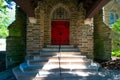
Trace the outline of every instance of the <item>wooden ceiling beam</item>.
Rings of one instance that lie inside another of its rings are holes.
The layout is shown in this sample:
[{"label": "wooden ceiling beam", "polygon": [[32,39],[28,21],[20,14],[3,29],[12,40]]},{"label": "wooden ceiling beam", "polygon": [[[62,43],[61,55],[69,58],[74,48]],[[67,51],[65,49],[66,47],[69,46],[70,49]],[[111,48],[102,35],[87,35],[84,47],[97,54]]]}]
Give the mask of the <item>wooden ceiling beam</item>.
[{"label": "wooden ceiling beam", "polygon": [[102,7],[110,1],[111,0],[97,0],[96,2],[90,9],[86,14],[86,18],[91,18],[97,13],[98,13],[99,10],[103,8]]},{"label": "wooden ceiling beam", "polygon": [[[101,9],[103,9],[101,8],[111,0],[84,0],[86,1],[82,0],[82,2],[84,2],[85,9],[87,10],[86,13],[86,18],[91,18]],[[14,0],[21,8],[29,17],[34,17],[35,16],[35,12],[34,12],[36,5],[37,7],[37,2],[40,0]]]},{"label": "wooden ceiling beam", "polygon": [[32,5],[29,0],[13,0],[17,3],[15,4],[18,4],[25,13],[30,17],[34,17],[35,15],[34,11],[34,7]]}]

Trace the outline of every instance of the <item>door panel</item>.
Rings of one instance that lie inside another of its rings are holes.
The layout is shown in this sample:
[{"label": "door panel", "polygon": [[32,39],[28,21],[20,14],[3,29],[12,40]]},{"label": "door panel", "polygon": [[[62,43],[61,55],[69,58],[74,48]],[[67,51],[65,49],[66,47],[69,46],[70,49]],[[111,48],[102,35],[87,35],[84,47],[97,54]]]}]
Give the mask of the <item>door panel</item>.
[{"label": "door panel", "polygon": [[51,35],[51,41],[52,45],[60,45],[58,44],[64,45],[68,45],[69,43],[69,22],[67,21],[52,21]]}]

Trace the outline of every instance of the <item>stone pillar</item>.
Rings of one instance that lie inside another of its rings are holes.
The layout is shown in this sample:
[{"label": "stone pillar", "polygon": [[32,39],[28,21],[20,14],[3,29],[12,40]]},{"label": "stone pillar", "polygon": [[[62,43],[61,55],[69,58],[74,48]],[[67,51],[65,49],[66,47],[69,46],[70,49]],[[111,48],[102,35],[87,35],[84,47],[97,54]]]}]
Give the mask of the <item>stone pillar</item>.
[{"label": "stone pillar", "polygon": [[77,33],[77,40],[78,46],[81,52],[82,53],[87,56],[87,57],[92,59],[93,57],[94,59],[93,52],[93,44],[94,46],[93,41],[93,30],[94,32],[93,26],[85,25],[79,25],[77,29],[78,30]]},{"label": "stone pillar", "polygon": [[41,49],[43,46],[44,42],[44,38],[42,37],[44,37],[44,33],[42,29],[41,25],[36,23],[37,24],[29,24],[27,27],[27,53],[28,55],[32,54],[39,53]]},{"label": "stone pillar", "polygon": [[109,60],[111,59],[111,37],[110,39],[111,30],[103,21],[103,16],[102,9],[96,16],[95,14],[94,21],[94,53],[95,59],[106,60],[104,61]]},{"label": "stone pillar", "polygon": [[16,18],[14,22],[8,27],[9,31],[9,36],[7,38],[6,43],[7,41],[6,50],[6,59],[7,57],[6,62],[7,69],[8,68],[10,68],[15,66],[19,64],[25,60],[26,50],[25,52],[26,48],[26,34],[25,36],[26,32],[26,16],[24,12],[18,7],[16,7]]},{"label": "stone pillar", "polygon": [[40,6],[41,7],[37,7],[35,10],[35,23],[28,22],[27,29],[27,43],[26,47],[27,45],[27,51],[26,49],[27,53],[27,56],[33,55],[37,53],[40,53],[40,51],[44,46],[44,10],[40,8],[43,8]]}]

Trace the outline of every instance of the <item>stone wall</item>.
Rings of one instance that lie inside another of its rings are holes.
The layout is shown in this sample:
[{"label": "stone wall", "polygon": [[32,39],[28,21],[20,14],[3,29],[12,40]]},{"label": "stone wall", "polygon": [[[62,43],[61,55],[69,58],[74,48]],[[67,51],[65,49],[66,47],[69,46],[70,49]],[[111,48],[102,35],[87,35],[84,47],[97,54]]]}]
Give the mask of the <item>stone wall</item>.
[{"label": "stone wall", "polygon": [[94,55],[96,59],[106,60],[110,60],[111,58],[111,39],[110,34],[111,36],[111,30],[103,21],[103,16],[102,9],[96,16],[95,14],[94,21]]},{"label": "stone wall", "polygon": [[71,0],[72,1],[65,0],[67,1],[51,0],[53,1],[49,0],[45,0],[47,1],[43,1],[39,2],[38,7],[36,9],[36,13],[35,11],[36,15],[37,23],[42,24],[41,26],[44,27],[44,38],[43,36],[44,40],[44,45],[52,44],[51,43],[51,27],[52,15],[54,14],[52,14],[57,8],[61,7],[65,9],[68,13],[70,16],[68,21],[70,22],[70,44],[76,45],[77,44],[76,41],[76,37],[75,35],[77,34],[76,31],[77,22],[79,22],[79,24],[84,23],[84,14],[85,16],[83,9],[84,11],[82,3],[81,3],[78,5],[77,1]]},{"label": "stone wall", "polygon": [[[41,1],[38,3],[38,7],[35,10],[35,17],[37,21],[36,24],[39,24],[36,28],[34,24],[30,24],[27,27],[27,53],[39,53],[41,48],[49,44],[51,44],[51,22],[53,19],[52,17],[55,10],[61,7],[65,9],[68,14],[67,19],[70,23],[70,44],[80,48],[80,50],[81,52],[86,54],[87,55],[91,58],[93,58],[93,30],[94,32],[93,26],[85,25],[84,26],[85,15],[85,11],[83,7],[83,3],[79,3],[78,5],[77,1],[73,0],[69,1],[70,0],[44,0],[46,1]],[[36,39],[34,39],[35,37]],[[39,31],[41,32],[38,32]],[[37,38],[36,37],[37,35]]]},{"label": "stone wall", "polygon": [[[20,8],[17,8],[16,13],[16,19],[9,27],[9,36],[7,39],[7,67],[12,67],[24,61],[25,60],[26,52],[27,52],[28,57],[30,54],[39,53],[42,48],[49,44],[51,44],[51,27],[52,15],[55,10],[60,7],[64,8],[68,13],[69,14],[69,18],[68,20],[70,23],[70,44],[75,46],[79,48],[82,53],[86,55],[90,58],[94,58],[104,60],[110,60],[111,58],[111,41],[110,34],[111,30],[107,25],[103,23],[103,19],[102,11],[95,16],[94,19],[94,26],[88,25],[85,24],[85,11],[83,7],[83,3],[80,3],[78,4],[77,0],[42,0],[38,3],[38,7],[35,10],[35,15],[36,23],[30,23],[28,20],[27,29],[26,26],[26,16]],[[94,52],[94,56],[93,54]]]},{"label": "stone wall", "polygon": [[33,25],[28,25],[27,28],[27,46],[26,44],[27,47],[26,52],[27,50],[27,54],[34,53],[38,53],[42,47],[43,41],[41,38],[41,35],[43,37],[41,33],[42,33],[41,30],[43,29],[40,28],[40,24],[31,24]]},{"label": "stone wall", "polygon": [[[104,6],[103,10],[104,14],[103,12],[104,21],[106,25],[111,26],[110,23],[110,13],[112,10],[116,11],[116,12],[118,15],[120,19],[120,1],[118,0],[111,0],[109,3]],[[118,1],[118,2],[117,3],[117,1]]]},{"label": "stone wall", "polygon": [[[111,27],[112,30],[112,35],[111,36],[112,36],[112,50],[114,52],[114,51],[118,51],[120,49],[120,38],[119,38],[120,34],[118,33],[114,29],[112,29],[112,24],[114,24],[114,22],[116,22],[117,21],[117,17],[116,14],[118,15],[118,17],[120,19],[120,0],[111,0],[107,5],[105,5],[103,11],[105,12],[103,14],[104,15],[104,22],[105,22],[105,24],[107,24],[108,26]],[[112,13],[111,17],[113,15],[113,17],[112,18],[110,18],[110,13]],[[110,21],[111,21],[111,24],[110,24]],[[112,19],[110,20],[110,19]]]},{"label": "stone wall", "polygon": [[25,60],[26,50],[26,16],[22,10],[18,7],[16,9],[16,20],[10,25],[8,29],[9,29],[9,36],[7,38],[6,43],[7,41],[6,48],[6,55],[7,61],[6,59],[7,68],[13,67],[17,65]]},{"label": "stone wall", "polygon": [[87,25],[79,25],[77,29],[77,40],[78,46],[81,52],[85,54],[86,55],[88,56],[86,57],[93,58],[94,58],[93,53],[93,34],[94,30],[93,26]]}]

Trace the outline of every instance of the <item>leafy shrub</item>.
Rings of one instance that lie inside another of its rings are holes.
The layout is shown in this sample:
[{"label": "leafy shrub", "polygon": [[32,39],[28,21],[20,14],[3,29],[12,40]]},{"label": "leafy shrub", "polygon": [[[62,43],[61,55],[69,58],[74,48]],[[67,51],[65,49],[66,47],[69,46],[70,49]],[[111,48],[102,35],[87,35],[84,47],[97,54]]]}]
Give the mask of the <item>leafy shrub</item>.
[{"label": "leafy shrub", "polygon": [[112,56],[120,57],[120,50],[115,50],[117,51],[112,52]]},{"label": "leafy shrub", "polygon": [[120,57],[120,19],[118,19],[117,22],[115,22],[112,26],[112,55],[118,57]]},{"label": "leafy shrub", "polygon": [[[14,0],[0,0],[0,38],[6,38],[8,35],[8,29],[7,29],[9,25],[13,22],[14,18],[13,15],[14,17],[14,13],[11,11],[13,11],[12,6],[13,8],[12,1]],[[13,13],[12,15],[10,14]]]}]

